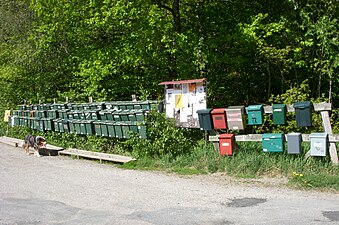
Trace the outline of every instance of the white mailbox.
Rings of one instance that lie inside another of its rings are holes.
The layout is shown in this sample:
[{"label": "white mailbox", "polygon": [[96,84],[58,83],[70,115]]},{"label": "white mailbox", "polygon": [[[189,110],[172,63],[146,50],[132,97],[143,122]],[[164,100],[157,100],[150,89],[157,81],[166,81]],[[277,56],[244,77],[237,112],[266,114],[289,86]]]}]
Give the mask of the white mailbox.
[{"label": "white mailbox", "polygon": [[310,138],[311,152],[311,156],[326,156],[328,149],[329,144],[328,139],[328,134],[326,133],[313,133],[308,137]]}]

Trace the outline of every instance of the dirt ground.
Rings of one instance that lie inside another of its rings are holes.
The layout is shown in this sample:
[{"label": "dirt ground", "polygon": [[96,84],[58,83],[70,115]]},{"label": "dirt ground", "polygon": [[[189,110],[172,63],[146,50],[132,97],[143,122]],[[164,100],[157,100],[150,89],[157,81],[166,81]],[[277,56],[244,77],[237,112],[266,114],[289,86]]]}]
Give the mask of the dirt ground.
[{"label": "dirt ground", "polygon": [[211,225],[232,224],[323,224],[330,225],[339,224],[339,194],[321,192],[294,190],[286,187],[287,180],[283,178],[247,179],[236,179],[220,174],[197,176],[183,176],[147,171],[125,170],[117,168],[109,164],[100,164],[96,161],[74,159],[64,156],[47,156],[39,158],[34,156],[28,156],[19,148],[0,144],[0,225],[29,224],[120,224],[134,224],[138,225],[147,224]]}]

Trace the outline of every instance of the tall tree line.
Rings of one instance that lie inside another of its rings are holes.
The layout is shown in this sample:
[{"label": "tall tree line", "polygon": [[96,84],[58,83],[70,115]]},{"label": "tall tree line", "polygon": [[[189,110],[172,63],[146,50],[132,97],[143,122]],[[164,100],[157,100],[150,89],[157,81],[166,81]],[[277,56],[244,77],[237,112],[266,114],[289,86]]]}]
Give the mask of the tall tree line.
[{"label": "tall tree line", "polygon": [[279,1],[265,0],[144,0],[75,0],[2,0],[0,7],[0,103],[2,107],[9,107],[20,103],[25,99],[36,102],[40,99],[47,102],[54,98],[62,99],[67,96],[73,101],[85,101],[89,95],[96,100],[119,100],[130,99],[131,94],[136,94],[142,98],[160,99],[163,92],[158,82],[177,79],[191,79],[203,77],[208,78],[209,98],[210,106],[225,106],[235,104],[266,103],[272,94],[279,95],[307,80],[312,98],[326,96],[336,104],[338,100],[339,33],[338,26],[339,4],[338,0],[286,0]]}]

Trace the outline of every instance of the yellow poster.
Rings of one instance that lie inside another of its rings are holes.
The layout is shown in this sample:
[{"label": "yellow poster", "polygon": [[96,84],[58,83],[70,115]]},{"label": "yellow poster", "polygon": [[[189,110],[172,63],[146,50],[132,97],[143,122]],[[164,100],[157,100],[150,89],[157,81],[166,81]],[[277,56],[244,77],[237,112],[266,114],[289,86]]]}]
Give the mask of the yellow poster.
[{"label": "yellow poster", "polygon": [[183,95],[182,94],[179,94],[175,95],[175,108],[183,108]]},{"label": "yellow poster", "polygon": [[5,110],[4,119],[5,122],[9,122],[8,121],[9,118],[8,118],[10,115],[10,110]]}]

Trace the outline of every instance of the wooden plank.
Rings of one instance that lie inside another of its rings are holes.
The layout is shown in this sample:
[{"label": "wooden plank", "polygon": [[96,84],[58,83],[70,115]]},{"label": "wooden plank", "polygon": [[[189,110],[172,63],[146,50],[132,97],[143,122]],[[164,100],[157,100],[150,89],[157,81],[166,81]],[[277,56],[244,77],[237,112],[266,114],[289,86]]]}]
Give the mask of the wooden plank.
[{"label": "wooden plank", "polygon": [[97,159],[101,161],[103,160],[106,161],[110,161],[115,162],[124,163],[137,160],[131,157],[124,156],[113,154],[102,153],[89,151],[76,149],[66,149],[62,151],[59,151],[59,154],[70,155],[74,155],[78,157],[82,157],[86,158]]},{"label": "wooden plank", "polygon": [[[23,143],[23,140],[21,139],[14,138],[3,136],[1,137],[0,138],[0,142],[16,147],[22,147]],[[55,150],[57,151],[65,149],[57,146],[56,146],[48,144],[43,148],[45,148],[49,150]]]},{"label": "wooden plank", "polygon": [[[246,135],[235,135],[235,140],[238,141],[262,141],[262,134],[250,134]],[[339,134],[329,134],[329,141],[330,143],[334,143],[339,142]],[[209,141],[212,142],[217,142],[219,141],[218,137],[220,136],[218,135],[212,135],[214,136],[209,136]],[[302,134],[302,141],[305,142],[310,142],[309,135],[310,134]],[[287,140],[287,135],[285,135],[285,140]]]},{"label": "wooden plank", "polygon": [[[314,103],[313,105],[314,111],[331,111],[332,109],[332,105],[331,103],[323,102],[321,103]],[[270,114],[274,111],[272,111],[272,106],[264,106],[264,112]],[[293,105],[287,105],[287,112],[295,112]]]}]

